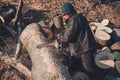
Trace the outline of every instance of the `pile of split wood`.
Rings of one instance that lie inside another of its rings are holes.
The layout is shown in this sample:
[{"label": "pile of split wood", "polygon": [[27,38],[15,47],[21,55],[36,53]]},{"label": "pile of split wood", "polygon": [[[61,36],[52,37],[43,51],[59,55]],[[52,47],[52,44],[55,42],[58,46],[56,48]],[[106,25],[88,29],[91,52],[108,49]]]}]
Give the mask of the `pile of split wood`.
[{"label": "pile of split wood", "polygon": [[92,22],[90,23],[91,29],[93,33],[97,43],[99,44],[98,47],[99,51],[97,53],[95,57],[95,61],[97,66],[103,69],[109,69],[111,68],[116,69],[120,74],[120,34],[117,33],[120,33],[120,29],[118,28],[119,29],[114,29],[116,28],[112,25],[110,25],[110,23],[108,19],[104,19],[101,23],[97,22]]}]

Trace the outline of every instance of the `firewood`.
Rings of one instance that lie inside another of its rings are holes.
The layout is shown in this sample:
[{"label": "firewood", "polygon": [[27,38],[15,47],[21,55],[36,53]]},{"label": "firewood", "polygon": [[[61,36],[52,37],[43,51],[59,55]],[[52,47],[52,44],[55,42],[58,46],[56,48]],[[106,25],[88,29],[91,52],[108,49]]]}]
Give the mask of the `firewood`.
[{"label": "firewood", "polygon": [[109,20],[107,19],[103,19],[103,21],[101,23],[105,25],[108,25],[109,24]]},{"label": "firewood", "polygon": [[95,62],[97,66],[103,69],[109,69],[113,67],[114,67],[114,61],[113,63],[114,59],[114,55],[108,50],[105,50],[98,52],[95,57]]},{"label": "firewood", "polygon": [[96,30],[95,35],[96,40],[99,44],[103,46],[107,46],[107,44],[111,37],[108,33],[105,32],[100,30]]},{"label": "firewood", "polygon": [[116,41],[113,45],[112,43],[111,49],[114,50],[120,50],[120,41],[117,42]]},{"label": "firewood", "polygon": [[94,30],[98,29],[104,31],[108,33],[112,33],[112,29],[106,26],[109,22],[107,19],[105,19],[100,23],[96,22],[92,22],[90,23],[92,30]]},{"label": "firewood", "polygon": [[98,61],[103,64],[114,68],[115,66],[115,62],[112,60],[100,60],[102,61]]},{"label": "firewood", "polygon": [[97,27],[97,30],[100,30],[108,33],[112,33],[112,29],[108,27]]}]

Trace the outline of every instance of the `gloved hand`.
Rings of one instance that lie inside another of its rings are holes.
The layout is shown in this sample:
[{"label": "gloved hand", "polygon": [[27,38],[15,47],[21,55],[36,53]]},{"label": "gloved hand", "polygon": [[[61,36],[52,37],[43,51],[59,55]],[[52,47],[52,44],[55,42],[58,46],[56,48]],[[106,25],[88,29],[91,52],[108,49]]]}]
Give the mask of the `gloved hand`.
[{"label": "gloved hand", "polygon": [[61,38],[57,38],[57,42],[61,44],[62,42]]},{"label": "gloved hand", "polygon": [[62,40],[60,34],[57,34],[57,41],[60,45],[62,42]]}]

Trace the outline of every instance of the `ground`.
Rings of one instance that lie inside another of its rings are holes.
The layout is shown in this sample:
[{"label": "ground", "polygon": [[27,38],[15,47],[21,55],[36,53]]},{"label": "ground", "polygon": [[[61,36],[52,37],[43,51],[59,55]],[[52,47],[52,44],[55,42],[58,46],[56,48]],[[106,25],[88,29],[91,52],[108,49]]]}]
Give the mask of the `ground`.
[{"label": "ground", "polygon": [[[24,26],[23,28],[27,25],[33,22],[38,22],[42,20],[46,22],[47,23],[56,15],[61,14],[60,11],[61,5],[66,1],[71,1],[71,2],[75,7],[78,13],[82,13],[86,17],[89,22],[95,21],[100,22],[104,19],[106,19],[110,20],[110,22],[114,24],[115,27],[120,27],[120,1],[111,2],[108,4],[95,3],[90,0],[24,0],[24,3],[30,7],[32,9],[24,15],[24,18],[28,17],[30,18],[26,19],[23,20]],[[29,80],[21,73],[16,70],[12,67],[10,66],[2,60],[0,58],[0,80]],[[4,48],[4,53],[7,52],[8,52],[8,55],[12,56],[14,54],[16,46],[16,44],[14,43],[16,40],[12,38],[6,38],[4,42],[2,39],[1,40],[1,46],[3,42],[4,43],[8,45],[8,47],[4,46],[4,47],[2,45],[2,49]],[[22,57],[19,58],[21,58],[21,62],[30,69],[31,69],[31,62],[29,56],[25,50],[22,50],[21,53]],[[8,0],[11,2],[19,2],[16,0]],[[0,0],[1,1],[6,1],[4,0]],[[5,41],[6,41],[8,42],[5,43]]]}]

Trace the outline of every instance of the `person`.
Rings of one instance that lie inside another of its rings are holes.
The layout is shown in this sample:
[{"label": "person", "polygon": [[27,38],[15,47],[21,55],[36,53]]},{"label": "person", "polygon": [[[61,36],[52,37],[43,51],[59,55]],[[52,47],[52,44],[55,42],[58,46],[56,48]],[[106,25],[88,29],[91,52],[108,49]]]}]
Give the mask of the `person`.
[{"label": "person", "polygon": [[61,11],[63,15],[63,19],[65,19],[66,26],[64,31],[62,35],[61,34],[61,39],[63,44],[68,44],[67,48],[64,48],[67,50],[64,52],[67,52],[67,56],[70,56],[72,61],[72,59],[77,59],[77,61],[73,63],[77,63],[79,59],[80,60],[82,61],[82,64],[84,68],[87,72],[93,73],[94,71],[93,67],[94,61],[94,57],[93,59],[96,49],[96,42],[94,38],[93,34],[90,28],[86,18],[81,14],[77,14],[76,10],[75,10],[73,5],[69,2],[65,2],[62,6]]}]

